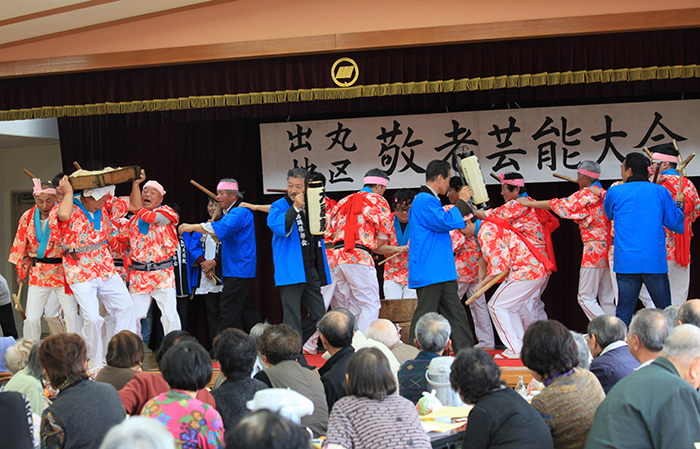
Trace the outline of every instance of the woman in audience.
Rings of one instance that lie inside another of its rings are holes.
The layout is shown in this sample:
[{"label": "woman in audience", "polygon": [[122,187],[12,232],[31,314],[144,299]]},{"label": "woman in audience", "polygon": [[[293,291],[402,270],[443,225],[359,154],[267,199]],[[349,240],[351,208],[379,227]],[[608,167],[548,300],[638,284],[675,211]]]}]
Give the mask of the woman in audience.
[{"label": "woman in audience", "polygon": [[226,433],[226,449],[311,449],[311,445],[308,432],[277,413],[266,409],[262,409],[251,413],[245,417],[231,430]]},{"label": "woman in audience", "polygon": [[301,425],[310,428],[316,438],[326,434],[328,423],[328,409],[324,387],[318,375],[310,370],[301,366],[296,360],[301,352],[302,348],[301,337],[297,331],[285,324],[269,326],[264,332],[260,341],[260,349],[267,367],[256,374],[255,378],[272,388],[288,388],[297,392],[312,401],[314,405],[314,410],[312,414],[301,418]]},{"label": "woman in audience", "polygon": [[249,412],[246,406],[246,402],[253,399],[257,391],[268,388],[263,382],[251,378],[251,373],[257,357],[257,347],[253,339],[239,329],[229,328],[220,333],[214,340],[214,350],[222,372],[226,379],[220,387],[211,391],[217,403],[217,410],[221,415],[227,432],[235,426],[239,420]]},{"label": "woman in audience", "polygon": [[175,449],[174,439],[166,427],[156,420],[142,417],[133,417],[114,427],[107,433],[99,449]]},{"label": "woman in audience", "polygon": [[35,446],[32,412],[27,398],[18,392],[0,391],[0,446],[4,449],[33,449]]},{"label": "woman in audience", "polygon": [[24,394],[28,399],[31,405],[32,412],[40,416],[48,404],[43,392],[44,388],[42,382],[44,377],[39,358],[38,352],[40,343],[36,342],[31,348],[27,359],[26,366],[12,377],[5,387],[6,390],[18,392]]},{"label": "woman in audience", "polygon": [[[119,392],[122,403],[127,414],[132,415],[139,415],[145,403],[156,396],[167,391],[168,391],[168,384],[161,373],[140,373],[136,372],[133,377]],[[173,331],[165,336],[155,357],[156,362],[162,372],[161,362],[166,352],[175,345],[188,341],[197,341],[187,331]],[[196,398],[205,403],[215,407],[216,403],[210,392],[206,389],[202,389],[197,392]]]},{"label": "woman in audience", "polygon": [[144,357],[144,344],[140,337],[130,331],[124,330],[113,336],[109,343],[106,358],[107,365],[99,372],[95,380],[99,382],[108,383],[112,385],[119,391],[133,378],[136,372],[140,370]]},{"label": "woman in audience", "polygon": [[195,398],[198,391],[205,388],[212,377],[213,371],[211,361],[206,350],[197,341],[188,341],[173,346],[165,355],[161,363],[162,376],[168,383],[170,390],[155,397],[144,405],[142,416],[154,418],[166,425],[173,436],[178,448],[189,449],[214,449],[223,448],[223,425],[220,414],[211,406]]},{"label": "woman in audience", "polygon": [[393,394],[397,391],[396,379],[391,370],[388,361],[382,352],[376,348],[363,348],[353,355],[348,364],[345,385],[348,396],[339,399],[334,405],[330,415],[327,439],[324,444],[325,449],[346,449],[376,447],[389,448],[431,448],[430,440],[421,426],[419,416],[412,402],[398,395]]},{"label": "woman in audience", "polygon": [[15,344],[7,349],[4,355],[5,362],[8,370],[14,375],[26,367],[30,351],[33,345],[32,341],[22,338],[17,340]]},{"label": "woman in audience", "polygon": [[525,333],[521,355],[523,364],[529,369],[535,379],[544,383],[545,387],[530,403],[540,413],[551,432],[555,449],[583,448],[592,425],[596,410],[605,397],[604,391],[595,375],[588,370],[577,368],[579,361],[579,352],[575,341],[568,329],[559,322],[552,320],[534,322]]},{"label": "woman in audience", "polygon": [[451,367],[450,380],[453,389],[458,392],[465,403],[475,405],[469,414],[462,447],[473,449],[498,448],[503,449],[553,449],[553,444],[551,434],[538,412],[527,403],[525,399],[505,384],[501,379],[501,371],[489,354],[479,347],[460,350]]},{"label": "woman in audience", "polygon": [[125,413],[116,390],[111,385],[90,381],[86,372],[87,360],[86,342],[76,333],[62,333],[46,338],[41,344],[39,350],[39,360],[52,386],[59,391],[53,403],[43,412],[40,431],[42,448],[91,448],[98,447],[109,429],[125,419]]}]

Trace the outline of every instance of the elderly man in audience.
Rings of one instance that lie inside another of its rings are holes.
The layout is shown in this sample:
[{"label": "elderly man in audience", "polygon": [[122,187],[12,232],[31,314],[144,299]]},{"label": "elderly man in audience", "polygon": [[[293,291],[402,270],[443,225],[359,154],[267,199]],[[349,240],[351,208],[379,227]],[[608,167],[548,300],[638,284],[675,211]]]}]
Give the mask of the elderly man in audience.
[{"label": "elderly man in audience", "polygon": [[86,342],[76,333],[63,333],[48,337],[41,344],[39,350],[39,360],[51,384],[59,393],[53,403],[42,413],[41,430],[41,448],[97,448],[111,427],[123,421],[126,416],[116,390],[111,385],[90,381],[86,371],[88,359]]},{"label": "elderly man in audience", "polygon": [[137,448],[142,449],[175,449],[175,444],[173,436],[161,422],[152,419],[141,417],[133,417],[114,427],[108,432],[99,448],[100,449],[132,449]]},{"label": "elderly man in audience", "polygon": [[415,346],[405,344],[401,341],[400,336],[395,324],[386,319],[377,319],[369,327],[366,334],[367,338],[377,341],[388,347],[396,358],[400,366],[407,361],[414,359],[418,355],[419,351]]},{"label": "elderly man in audience", "polygon": [[683,304],[678,310],[677,319],[676,325],[683,324],[691,324],[700,327],[700,299],[690,299]]},{"label": "elderly man in audience", "polygon": [[677,320],[678,311],[680,307],[680,306],[672,304],[664,309],[663,310],[664,315],[675,325],[675,324]]},{"label": "elderly man in audience", "polygon": [[589,368],[592,357],[586,339],[585,335],[574,331],[570,331],[571,334],[577,346],[578,356],[578,368],[584,369],[588,370]]},{"label": "elderly man in audience", "polygon": [[544,320],[533,323],[525,333],[521,355],[523,363],[531,372],[535,380],[544,383],[545,387],[538,395],[533,398],[531,404],[540,414],[549,428],[554,442],[554,448],[565,449],[583,448],[597,408],[605,398],[605,394],[596,377],[588,370],[577,368],[579,355],[577,346],[569,330],[558,321]]},{"label": "elderly man in audience", "polygon": [[628,348],[630,352],[641,365],[634,370],[637,370],[649,365],[657,358],[669,334],[673,328],[673,322],[666,316],[665,311],[663,312],[658,309],[648,309],[644,308],[636,312],[631,321],[627,338]]},{"label": "elderly man in audience", "polygon": [[[124,408],[129,415],[139,415],[147,402],[151,399],[160,394],[165,393],[169,390],[168,384],[161,373],[141,373],[137,372],[129,382],[118,392]],[[187,341],[197,341],[187,331],[172,331],[165,336],[157,353],[156,352],[155,361],[162,372],[161,363],[164,356],[171,347]],[[201,389],[196,392],[196,398],[202,402],[216,407],[216,403],[210,392],[206,389]]]},{"label": "elderly man in audience", "polygon": [[345,395],[345,383],[346,369],[350,359],[355,352],[352,343],[355,321],[347,314],[334,309],[326,313],[318,322],[317,326],[323,346],[331,355],[327,362],[318,370],[325,392],[329,412],[337,400]]},{"label": "elderly man in audience", "polygon": [[300,334],[290,326],[285,324],[271,326],[263,332],[260,342],[259,347],[267,367],[256,374],[255,378],[261,381],[271,388],[288,388],[297,392],[313,402],[314,410],[312,414],[301,418],[301,424],[311,430],[316,438],[326,434],[328,423],[329,409],[326,402],[324,387],[317,374],[308,369],[301,366],[296,360],[301,352],[302,343]]},{"label": "elderly man in audience", "polygon": [[261,409],[249,414],[238,423],[235,428],[227,432],[225,440],[227,449],[311,449],[311,444],[308,433],[298,425],[285,418],[276,412],[265,409]]},{"label": "elderly man in audience", "polygon": [[217,403],[217,409],[221,415],[226,430],[232,429],[248,412],[246,402],[252,399],[257,391],[268,388],[263,382],[250,377],[258,354],[256,342],[241,330],[230,328],[220,333],[214,340],[214,350],[223,374],[226,379],[220,387],[211,391]]},{"label": "elderly man in audience", "polygon": [[44,390],[42,383],[44,376],[41,365],[39,361],[38,351],[40,342],[32,344],[24,367],[13,375],[9,382],[5,386],[5,390],[18,392],[24,394],[28,399],[32,408],[32,412],[40,416],[45,408],[48,406],[48,401],[43,394]]},{"label": "elderly man in audience", "polygon": [[111,384],[119,391],[128,383],[141,368],[145,354],[143,341],[139,336],[132,332],[124,330],[118,333],[109,341],[106,360],[107,364],[98,374],[95,379],[96,381]]},{"label": "elderly man in audience", "polygon": [[551,433],[539,413],[527,403],[525,399],[505,384],[501,379],[501,371],[491,356],[481,348],[469,348],[460,351],[451,367],[450,382],[453,389],[458,392],[465,403],[474,405],[469,415],[463,441],[463,448],[476,449],[496,448],[501,449],[554,449]]},{"label": "elderly man in audience", "polygon": [[451,326],[447,319],[433,311],[423,315],[416,324],[414,344],[420,351],[416,358],[405,362],[401,367],[398,374],[400,395],[416,403],[422,397],[422,393],[430,391],[425,374],[430,364],[431,360],[442,355],[451,344],[450,336],[451,332]]},{"label": "elderly man in audience", "polygon": [[587,342],[593,359],[588,369],[595,374],[606,394],[621,379],[631,373],[639,366],[639,362],[632,356],[625,341],[627,329],[623,321],[616,317],[608,315],[602,315],[591,320],[588,326]]},{"label": "elderly man in audience", "polygon": [[688,324],[675,327],[667,339],[659,356],[649,366],[626,377],[610,392],[597,411],[586,445],[586,449],[608,448],[625,449],[643,449],[647,448],[662,449],[694,448],[700,439],[700,396],[697,391],[700,386],[700,329]]}]

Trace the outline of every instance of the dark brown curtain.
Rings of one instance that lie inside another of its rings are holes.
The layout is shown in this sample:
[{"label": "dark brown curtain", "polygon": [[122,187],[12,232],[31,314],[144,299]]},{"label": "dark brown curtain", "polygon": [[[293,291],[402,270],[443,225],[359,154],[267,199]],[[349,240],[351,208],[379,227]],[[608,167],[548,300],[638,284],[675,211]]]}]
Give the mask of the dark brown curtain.
[{"label": "dark brown curtain", "polygon": [[[678,30],[669,30],[589,36],[578,36],[381,50],[247,60],[42,76],[0,80],[0,110],[50,106],[73,105],[257,92],[335,87],[329,75],[330,67],[339,56],[350,56],[361,67],[357,85],[420,81],[433,81],[494,76],[532,74],[587,70],[631,68],[698,64],[700,60],[700,28]],[[664,81],[648,84],[635,84],[625,95],[660,93],[670,85],[691,83],[697,91],[697,79]],[[510,101],[540,100],[539,94],[556,100],[570,88],[536,90],[511,91]],[[583,90],[595,98],[600,87],[577,86],[571,89]],[[489,100],[498,103],[498,96]]]}]

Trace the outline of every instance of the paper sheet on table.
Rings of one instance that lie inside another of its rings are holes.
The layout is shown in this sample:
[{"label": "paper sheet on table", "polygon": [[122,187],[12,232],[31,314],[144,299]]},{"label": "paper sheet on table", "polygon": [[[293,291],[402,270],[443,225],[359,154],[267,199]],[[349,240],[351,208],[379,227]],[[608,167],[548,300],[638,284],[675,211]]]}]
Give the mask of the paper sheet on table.
[{"label": "paper sheet on table", "polygon": [[468,417],[470,412],[473,407],[471,406],[456,407],[454,406],[446,406],[439,409],[421,417],[423,419],[433,419],[438,417],[442,417],[454,419]]},{"label": "paper sheet on table", "polygon": [[449,423],[444,423],[440,422],[430,421],[421,420],[422,428],[427,432],[433,431],[443,433],[451,431],[465,425],[465,422]]}]

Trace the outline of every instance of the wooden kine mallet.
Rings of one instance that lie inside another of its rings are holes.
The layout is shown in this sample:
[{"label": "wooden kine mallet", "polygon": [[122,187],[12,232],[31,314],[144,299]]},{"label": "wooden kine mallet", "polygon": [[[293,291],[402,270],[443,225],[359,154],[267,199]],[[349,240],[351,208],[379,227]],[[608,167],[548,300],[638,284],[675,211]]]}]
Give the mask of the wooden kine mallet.
[{"label": "wooden kine mallet", "polygon": [[37,177],[35,176],[30,172],[26,169],[24,169],[23,172],[29,177],[33,179]]},{"label": "wooden kine mallet", "polygon": [[578,180],[567,176],[556,173],[553,173],[553,177],[559,178],[560,179],[578,184]]},{"label": "wooden kine mallet", "polygon": [[26,316],[23,308],[21,304],[20,300],[22,289],[22,288],[24,284],[23,283],[19,285],[18,293],[13,293],[12,296],[13,301],[15,305],[15,308],[20,315],[22,319],[22,320],[26,320]]},{"label": "wooden kine mallet", "polygon": [[675,148],[678,153],[678,162],[679,160],[678,166],[676,170],[679,174],[679,183],[678,188],[681,193],[683,188],[682,185],[683,179],[685,175],[686,170],[685,169],[688,163],[695,157],[695,153],[691,153],[685,161],[683,161],[681,153],[676,140],[673,138],[672,142]]},{"label": "wooden kine mallet", "polygon": [[476,299],[482,295],[492,287],[498,282],[506,276],[507,272],[508,271],[504,271],[499,274],[494,278],[490,281],[483,287],[473,294],[470,298],[465,301],[465,305],[469,305]]},{"label": "wooden kine mallet", "polygon": [[190,180],[190,183],[199,189],[210,197],[218,201],[216,194],[207,189],[200,184],[193,180]]},{"label": "wooden kine mallet", "polygon": [[385,259],[377,264],[378,265],[382,265],[391,259],[396,257],[404,253],[400,252],[397,252],[397,253],[385,258]]}]

